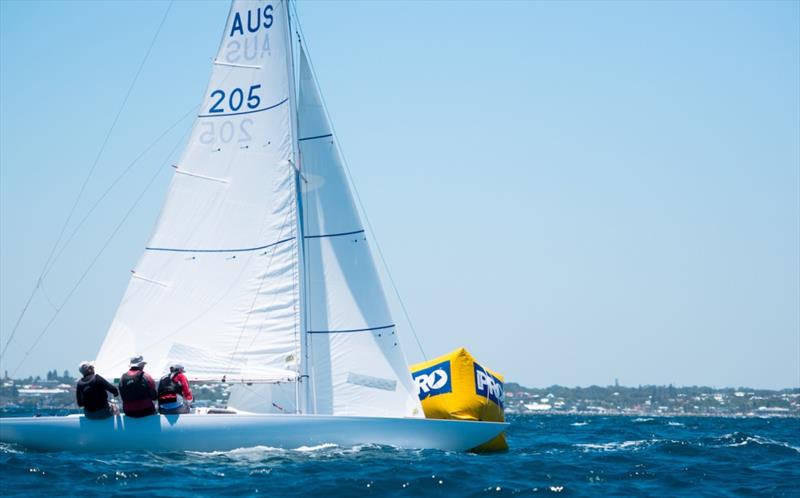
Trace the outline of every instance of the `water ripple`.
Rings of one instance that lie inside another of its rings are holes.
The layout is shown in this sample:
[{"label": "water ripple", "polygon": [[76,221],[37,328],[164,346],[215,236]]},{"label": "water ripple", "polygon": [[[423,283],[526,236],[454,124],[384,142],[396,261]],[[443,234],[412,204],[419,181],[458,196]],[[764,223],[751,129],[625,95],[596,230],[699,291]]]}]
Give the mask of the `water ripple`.
[{"label": "water ripple", "polygon": [[622,495],[674,495],[710,496],[752,494],[792,497],[800,478],[800,421],[794,419],[642,418],[602,416],[587,417],[541,415],[510,417],[509,452],[485,455],[427,450],[406,450],[375,445],[338,446],[331,444],[285,449],[260,446],[215,452],[84,454],[31,452],[14,445],[0,445],[0,493],[3,497],[41,495],[107,496],[112,495],[167,495],[218,496],[252,496],[363,495],[416,497],[554,494],[569,496]]}]

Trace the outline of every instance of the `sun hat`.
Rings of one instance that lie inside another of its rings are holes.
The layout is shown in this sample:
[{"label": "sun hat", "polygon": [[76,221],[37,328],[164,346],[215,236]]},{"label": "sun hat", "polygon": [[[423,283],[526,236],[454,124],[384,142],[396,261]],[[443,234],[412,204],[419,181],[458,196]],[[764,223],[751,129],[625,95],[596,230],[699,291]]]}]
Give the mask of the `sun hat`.
[{"label": "sun hat", "polygon": [[143,368],[144,366],[147,362],[145,362],[142,355],[138,355],[133,357],[130,359],[130,368]]}]

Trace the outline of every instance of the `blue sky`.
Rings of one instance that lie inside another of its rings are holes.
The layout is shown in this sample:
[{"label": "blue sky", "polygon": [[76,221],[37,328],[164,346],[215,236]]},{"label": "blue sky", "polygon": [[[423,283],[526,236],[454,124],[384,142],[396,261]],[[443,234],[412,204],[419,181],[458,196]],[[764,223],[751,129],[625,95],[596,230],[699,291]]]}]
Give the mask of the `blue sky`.
[{"label": "blue sky", "polygon": [[[774,387],[800,386],[800,3],[788,2],[300,2],[297,7],[319,80],[356,184],[396,281],[429,358],[464,345],[486,365],[526,385],[657,384]],[[0,340],[4,346],[167,6],[157,2],[2,2],[0,6]],[[0,367],[21,375],[69,368],[96,353],[155,220],[191,119],[185,118],[142,156],[75,236],[46,277]],[[78,221],[116,176],[169,127],[200,102],[227,13],[228,3],[175,1],[76,212]],[[22,361],[52,315],[154,174],[159,174],[35,349]],[[422,358],[407,332],[403,340],[410,362]]]}]

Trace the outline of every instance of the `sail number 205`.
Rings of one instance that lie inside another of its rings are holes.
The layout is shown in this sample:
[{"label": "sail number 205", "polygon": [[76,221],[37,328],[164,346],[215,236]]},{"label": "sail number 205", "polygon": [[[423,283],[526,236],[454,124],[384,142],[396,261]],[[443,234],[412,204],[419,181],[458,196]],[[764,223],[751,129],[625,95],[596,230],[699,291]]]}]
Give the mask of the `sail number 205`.
[{"label": "sail number 205", "polygon": [[210,114],[222,114],[226,112],[236,112],[240,110],[244,107],[250,110],[254,110],[258,108],[261,102],[261,97],[257,94],[257,90],[261,88],[261,84],[251,85],[247,94],[242,88],[235,88],[226,94],[224,90],[218,89],[211,92],[210,96],[212,100],[212,104],[208,112]]}]

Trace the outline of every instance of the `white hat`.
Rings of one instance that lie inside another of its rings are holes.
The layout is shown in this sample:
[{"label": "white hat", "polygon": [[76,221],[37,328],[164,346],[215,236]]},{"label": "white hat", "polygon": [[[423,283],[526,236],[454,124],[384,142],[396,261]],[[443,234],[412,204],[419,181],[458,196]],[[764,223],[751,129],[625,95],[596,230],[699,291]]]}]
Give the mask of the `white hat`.
[{"label": "white hat", "polygon": [[146,363],[148,363],[143,360],[143,355],[139,355],[132,357],[130,360],[130,368],[143,368]]},{"label": "white hat", "polygon": [[82,375],[86,375],[89,371],[89,370],[94,368],[94,362],[92,361],[82,361],[79,365],[78,369],[81,374]]}]

